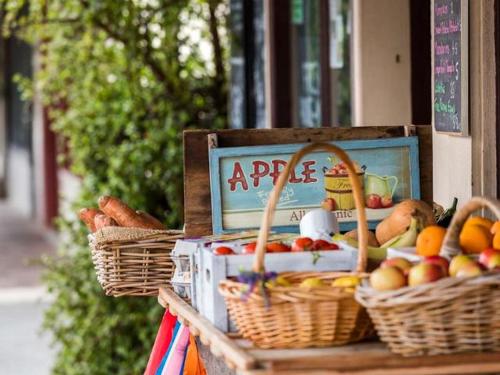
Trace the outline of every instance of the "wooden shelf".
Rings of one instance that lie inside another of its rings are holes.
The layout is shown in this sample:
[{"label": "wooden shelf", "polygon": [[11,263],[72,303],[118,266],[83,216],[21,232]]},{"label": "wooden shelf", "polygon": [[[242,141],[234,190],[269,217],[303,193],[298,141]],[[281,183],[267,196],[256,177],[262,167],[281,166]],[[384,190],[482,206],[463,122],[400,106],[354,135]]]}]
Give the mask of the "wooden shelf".
[{"label": "wooden shelf", "polygon": [[279,350],[281,349],[265,350],[252,347],[251,343],[234,335],[227,335],[215,328],[209,321],[199,314],[187,303],[170,290],[161,287],[158,299],[162,306],[169,309],[172,314],[176,315],[181,322],[189,327],[193,335],[199,336],[202,343],[210,348],[211,352],[217,357],[221,357],[229,368],[235,369],[238,374],[249,375],[308,374],[313,375],[330,374],[377,375],[401,375],[472,374],[489,374],[500,373],[500,353],[465,353],[450,355],[410,357],[403,357],[391,353],[382,342],[367,342],[331,348],[291,349]]}]

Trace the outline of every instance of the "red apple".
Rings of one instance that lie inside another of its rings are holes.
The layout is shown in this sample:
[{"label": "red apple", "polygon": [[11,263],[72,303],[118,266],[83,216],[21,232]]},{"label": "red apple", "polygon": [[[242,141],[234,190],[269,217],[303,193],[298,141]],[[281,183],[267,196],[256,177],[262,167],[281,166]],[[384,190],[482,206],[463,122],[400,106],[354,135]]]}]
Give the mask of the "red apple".
[{"label": "red apple", "polygon": [[322,205],[321,203],[322,208],[328,211],[335,211],[336,209],[336,201],[332,198],[327,198],[323,200]]},{"label": "red apple", "polygon": [[224,246],[220,246],[216,248],[215,248],[213,252],[216,255],[233,255],[236,253],[229,247]]},{"label": "red apple", "polygon": [[494,269],[498,267],[500,267],[500,250],[497,250],[493,248],[488,248],[481,252],[481,253],[479,257],[479,261],[482,265],[488,269]]},{"label": "red apple", "polygon": [[400,257],[397,257],[393,258],[387,259],[382,262],[380,266],[381,268],[392,267],[396,267],[400,269],[403,273],[406,277],[407,276],[409,271],[413,265],[410,261],[405,258]]},{"label": "red apple", "polygon": [[439,256],[435,255],[437,256],[431,256],[425,257],[423,261],[424,263],[433,264],[439,265],[442,268],[444,276],[448,276],[449,262],[446,258]]},{"label": "red apple", "polygon": [[482,268],[480,264],[474,261],[473,261],[469,263],[468,263],[458,270],[456,277],[467,277],[478,276],[482,274],[483,272]]},{"label": "red apple", "polygon": [[393,205],[393,201],[391,196],[387,196],[387,195],[381,198],[381,205],[383,208],[387,208],[392,206]]},{"label": "red apple", "polygon": [[318,250],[336,250],[340,248],[335,244],[329,242],[325,240],[319,239],[314,241],[311,247],[311,250],[315,251]]},{"label": "red apple", "polygon": [[266,247],[266,251],[269,253],[288,252],[292,251],[291,250],[290,246],[287,245],[279,242],[272,242],[274,243],[269,243]]},{"label": "red apple", "polygon": [[433,282],[442,278],[445,276],[441,266],[436,264],[422,263],[414,266],[410,269],[408,276],[408,282],[409,286],[415,286]]},{"label": "red apple", "polygon": [[257,242],[252,242],[245,245],[242,251],[242,254],[251,254],[255,253],[256,247]]},{"label": "red apple", "polygon": [[375,289],[379,291],[385,291],[398,289],[406,285],[406,278],[403,273],[398,267],[392,266],[388,266],[383,268],[379,268],[372,272],[370,276],[370,285]]},{"label": "red apple", "polygon": [[299,237],[294,240],[292,244],[291,251],[295,252],[308,251],[310,250],[313,244],[313,240],[311,238],[307,237]]},{"label": "red apple", "polygon": [[366,205],[368,208],[377,209],[382,207],[381,198],[379,195],[375,194],[369,194],[366,198]]}]

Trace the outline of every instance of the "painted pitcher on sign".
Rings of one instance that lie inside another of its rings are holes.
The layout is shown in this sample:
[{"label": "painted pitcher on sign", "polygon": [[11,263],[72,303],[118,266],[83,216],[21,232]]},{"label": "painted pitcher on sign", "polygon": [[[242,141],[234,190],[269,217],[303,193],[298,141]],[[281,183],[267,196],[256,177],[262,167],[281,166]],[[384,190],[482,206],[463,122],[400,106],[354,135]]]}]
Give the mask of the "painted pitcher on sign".
[{"label": "painted pitcher on sign", "polygon": [[373,209],[386,208],[393,206],[393,197],[398,184],[398,178],[395,176],[381,176],[370,173],[366,173],[365,178],[365,190],[366,206]]}]

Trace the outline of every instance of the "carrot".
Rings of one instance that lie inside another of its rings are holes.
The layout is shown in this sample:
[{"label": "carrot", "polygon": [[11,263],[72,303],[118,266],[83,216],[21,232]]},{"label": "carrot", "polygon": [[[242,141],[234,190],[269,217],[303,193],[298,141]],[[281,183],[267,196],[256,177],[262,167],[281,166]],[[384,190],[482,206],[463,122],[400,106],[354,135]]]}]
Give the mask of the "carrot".
[{"label": "carrot", "polygon": [[137,213],[118,198],[109,196],[104,196],[99,199],[99,207],[104,213],[112,218],[117,222],[119,226],[149,229],[158,229],[158,225],[152,223],[151,219],[146,219],[143,214],[139,214]]},{"label": "carrot", "polygon": [[94,221],[95,226],[96,230],[102,229],[103,227],[116,226],[117,226],[117,224],[115,220],[114,220],[110,217],[104,214],[99,214],[95,216]]},{"label": "carrot", "polygon": [[146,212],[142,211],[136,211],[137,215],[141,216],[145,223],[148,223],[151,227],[151,229],[166,229],[166,227],[157,219],[153,216]]},{"label": "carrot", "polygon": [[95,216],[99,214],[102,214],[103,212],[97,209],[93,208],[84,208],[79,211],[79,218],[85,223],[87,227],[92,233],[96,231],[96,228],[94,222]]}]

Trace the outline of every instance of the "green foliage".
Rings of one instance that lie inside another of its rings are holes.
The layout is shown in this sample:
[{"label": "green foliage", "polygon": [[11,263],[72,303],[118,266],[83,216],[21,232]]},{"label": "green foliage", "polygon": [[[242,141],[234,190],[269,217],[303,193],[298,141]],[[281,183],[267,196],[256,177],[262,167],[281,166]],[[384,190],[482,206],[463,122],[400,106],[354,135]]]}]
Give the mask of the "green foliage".
[{"label": "green foliage", "polygon": [[[227,116],[226,47],[225,20],[228,6],[220,0],[18,0],[0,0],[3,17],[3,33],[8,35],[12,33],[38,46],[38,71],[32,83],[18,76],[19,86],[26,98],[38,93],[49,112],[53,127],[60,139],[60,160],[71,167],[71,171],[82,178],[82,191],[73,208],[94,206],[99,195],[110,194],[118,196],[135,208],[147,211],[164,220],[171,229],[182,224],[182,130],[192,128],[219,128],[225,126]],[[86,240],[86,231],[73,215],[59,220],[65,243],[56,259],[44,259],[48,267],[46,283],[55,300],[46,313],[45,326],[52,332],[60,350],[54,370],[54,374],[137,374],[143,371],[162,314],[155,298],[106,298],[96,281]]]}]

